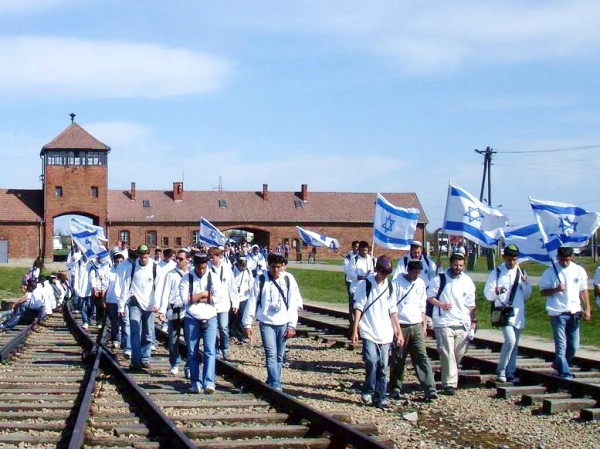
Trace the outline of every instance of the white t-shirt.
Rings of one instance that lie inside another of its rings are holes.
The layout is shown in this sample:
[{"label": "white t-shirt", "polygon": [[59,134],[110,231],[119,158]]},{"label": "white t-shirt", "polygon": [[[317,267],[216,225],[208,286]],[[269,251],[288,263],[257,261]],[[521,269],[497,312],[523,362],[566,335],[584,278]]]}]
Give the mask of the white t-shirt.
[{"label": "white t-shirt", "polygon": [[408,281],[402,273],[394,281],[394,296],[398,311],[398,318],[400,323],[405,325],[422,323],[424,314],[426,309],[426,301],[427,299],[425,282],[419,277],[413,282]]},{"label": "white t-shirt", "polygon": [[[452,304],[451,310],[446,310],[434,306],[432,318],[434,328],[438,327],[463,326],[467,329],[470,327],[470,308],[475,307],[475,286],[471,278],[463,272],[455,278],[450,277],[449,270],[445,270],[446,284],[439,298],[439,301]],[[438,274],[429,286],[427,294],[429,298],[437,296],[440,285],[440,277]]]},{"label": "white t-shirt", "polygon": [[554,267],[546,269],[541,277],[539,286],[541,290],[557,288],[559,284],[565,285],[565,291],[556,293],[546,297],[546,310],[549,316],[557,316],[565,312],[574,313],[582,311],[581,301],[579,296],[580,292],[587,289],[587,274],[583,268],[574,262],[570,262],[567,267],[563,267],[559,264],[555,263],[556,273]]},{"label": "white t-shirt", "polygon": [[[393,289],[390,295],[389,283],[386,278],[382,284],[378,284],[373,274],[369,274],[366,280],[358,281],[356,288],[354,299],[354,308],[363,312],[359,324],[359,332],[362,339],[370,340],[378,344],[387,344],[392,343],[394,335],[393,327],[391,319],[392,314],[397,313],[396,301]],[[371,282],[371,290],[367,298],[366,291],[366,282]]]},{"label": "white t-shirt", "polygon": [[[490,272],[484,290],[484,294],[487,300],[494,301],[494,307],[500,307],[507,306],[510,298],[510,293],[515,280],[516,276],[521,276],[521,272],[515,267],[509,270],[504,262],[502,265]],[[525,326],[525,300],[531,296],[532,290],[531,284],[527,281],[523,282],[520,278],[517,290],[513,299],[512,305],[514,312],[514,316],[509,318],[508,324],[518,329],[523,329]],[[506,288],[505,292],[498,295],[495,292],[496,286]],[[500,272],[496,273],[499,268]]]}]

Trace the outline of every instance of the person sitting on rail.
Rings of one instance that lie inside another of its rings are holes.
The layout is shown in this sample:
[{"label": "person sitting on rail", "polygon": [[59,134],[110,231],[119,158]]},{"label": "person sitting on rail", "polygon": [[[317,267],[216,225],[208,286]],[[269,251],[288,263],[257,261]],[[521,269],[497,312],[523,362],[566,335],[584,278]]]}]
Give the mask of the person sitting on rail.
[{"label": "person sitting on rail", "polygon": [[352,331],[352,341],[354,345],[358,344],[359,331],[362,342],[362,355],[366,370],[361,399],[364,404],[372,404],[376,407],[384,409],[389,407],[389,403],[386,399],[386,374],[390,347],[395,338],[397,346],[403,346],[403,336],[399,325],[396,302],[393,292],[394,288],[387,278],[393,271],[392,263],[389,257],[383,255],[378,258],[374,268],[375,273],[369,274],[366,279],[361,280],[357,283],[354,296],[354,317]]},{"label": "person sitting on rail", "polygon": [[[186,308],[184,321],[185,335],[187,346],[187,360],[190,370],[191,393],[199,393],[203,388],[205,394],[214,394],[215,388],[217,321],[217,306],[222,300],[222,285],[215,276],[208,268],[208,256],[203,253],[195,253],[193,257],[193,269],[181,279],[179,286],[180,297]],[[200,365],[199,342],[203,339],[203,353],[202,357],[203,367],[202,376],[200,376]]]},{"label": "person sitting on rail", "polygon": [[420,275],[424,263],[420,260],[409,260],[406,266],[407,272],[401,274],[394,279],[394,297],[398,310],[398,317],[400,326],[405,343],[403,347],[392,347],[392,356],[390,364],[390,378],[388,386],[388,390],[392,399],[400,399],[402,392],[406,359],[409,354],[421,387],[425,395],[425,400],[430,401],[437,398],[435,382],[425,343],[425,337],[427,329],[426,312],[427,297],[426,292],[426,284]]},{"label": "person sitting on rail", "polygon": [[0,324],[0,332],[13,328],[19,324],[23,324],[27,325],[33,323],[35,319],[42,320],[46,314],[46,307],[42,291],[38,289],[36,294],[37,281],[31,277],[23,288],[25,295],[16,302],[13,307],[13,311],[4,322]]},{"label": "person sitting on rail", "polygon": [[252,338],[252,325],[255,315],[260,324],[260,331],[265,354],[267,373],[267,385],[277,390],[282,391],[281,375],[287,339],[295,337],[298,318],[298,305],[302,303],[300,292],[294,276],[284,271],[284,256],[271,253],[267,259],[268,266],[267,271],[258,276],[254,282],[242,321],[245,334],[248,338]]},{"label": "person sitting on rail", "polygon": [[512,312],[507,309],[508,319],[501,326],[504,339],[496,372],[498,382],[516,382],[515,374],[519,340],[521,331],[525,326],[525,301],[532,295],[532,288],[525,273],[517,263],[519,248],[512,243],[504,248],[503,257],[505,263],[490,272],[484,290],[484,294],[487,300],[494,301],[494,308],[512,308]]}]

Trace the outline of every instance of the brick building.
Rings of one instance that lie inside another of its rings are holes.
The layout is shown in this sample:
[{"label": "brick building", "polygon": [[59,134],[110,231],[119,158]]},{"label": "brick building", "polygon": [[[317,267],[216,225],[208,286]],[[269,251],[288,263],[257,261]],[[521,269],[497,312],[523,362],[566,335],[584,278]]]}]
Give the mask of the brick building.
[{"label": "brick building", "polygon": [[[74,122],[42,149],[40,155],[42,162],[42,190],[0,189],[0,262],[32,260],[39,256],[47,261],[52,259],[53,249],[54,219],[63,215],[76,214],[91,218],[96,225],[105,227],[110,246],[120,239],[135,245],[145,242],[152,246],[171,247],[176,248],[197,241],[200,217],[204,216],[222,231],[233,229],[252,232],[257,243],[272,247],[287,242],[292,248],[292,258],[306,257],[307,250],[299,242],[295,226],[300,226],[338,239],[344,253],[354,239],[371,241],[375,198],[376,193],[320,192],[309,192],[307,184],[302,184],[298,192],[269,191],[267,183],[258,191],[185,191],[183,182],[174,182],[169,190],[138,190],[134,181],[128,191],[109,190],[107,184],[109,147],[96,139]],[[394,205],[422,209],[416,193],[382,193]],[[426,216],[422,211],[415,238],[425,241]],[[324,250],[319,250],[319,258],[339,257]]]}]

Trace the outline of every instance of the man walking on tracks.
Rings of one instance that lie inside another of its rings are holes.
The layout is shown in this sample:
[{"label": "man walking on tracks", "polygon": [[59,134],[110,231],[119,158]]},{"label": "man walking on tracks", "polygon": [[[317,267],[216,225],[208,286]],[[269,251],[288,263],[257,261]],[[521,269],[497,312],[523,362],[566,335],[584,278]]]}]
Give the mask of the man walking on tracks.
[{"label": "man walking on tracks", "polygon": [[432,318],[441,365],[442,385],[442,393],[448,395],[455,395],[458,384],[458,367],[462,358],[467,351],[469,346],[468,334],[470,329],[476,327],[475,302],[475,286],[471,278],[463,272],[465,267],[465,257],[463,252],[454,252],[450,258],[450,268],[436,277],[428,289],[428,302],[433,305]]},{"label": "man walking on tracks", "polygon": [[397,345],[403,346],[403,339],[398,320],[396,303],[393,291],[393,287],[388,281],[387,277],[391,274],[393,269],[391,260],[385,256],[380,256],[374,268],[375,274],[369,274],[366,279],[360,281],[356,287],[354,299],[354,321],[352,331],[352,341],[355,346],[358,342],[359,331],[362,342],[362,354],[366,372],[361,399],[364,404],[372,404],[376,407],[383,409],[388,408],[389,404],[386,398],[386,374],[388,363],[388,355],[391,344],[395,338]]},{"label": "man walking on tracks", "polygon": [[425,342],[426,328],[425,313],[427,300],[426,289],[426,284],[420,276],[423,265],[420,260],[409,260],[407,264],[407,272],[398,276],[394,281],[394,300],[398,309],[398,317],[400,326],[405,344],[401,347],[393,347],[388,390],[393,399],[400,399],[402,392],[406,359],[409,353],[417,376],[426,400],[430,401],[437,398],[437,394],[433,375],[430,360],[427,354]]},{"label": "man walking on tracks", "polygon": [[555,350],[555,358],[552,366],[561,378],[570,379],[574,377],[570,369],[570,364],[579,346],[579,329],[581,316],[588,322],[591,318],[591,310],[587,287],[587,275],[585,269],[572,261],[573,248],[563,246],[558,249],[557,253],[558,265],[554,264],[543,273],[540,282],[540,294],[546,298],[546,310],[550,318],[553,331]]},{"label": "man walking on tracks", "polygon": [[252,325],[255,315],[259,323],[261,336],[265,353],[267,372],[267,384],[277,390],[282,391],[281,373],[286,347],[286,339],[295,337],[298,318],[298,304],[302,303],[299,289],[295,279],[292,275],[284,271],[284,256],[272,253],[268,257],[268,270],[257,277],[254,282],[242,321],[245,335],[250,339],[252,335]]}]

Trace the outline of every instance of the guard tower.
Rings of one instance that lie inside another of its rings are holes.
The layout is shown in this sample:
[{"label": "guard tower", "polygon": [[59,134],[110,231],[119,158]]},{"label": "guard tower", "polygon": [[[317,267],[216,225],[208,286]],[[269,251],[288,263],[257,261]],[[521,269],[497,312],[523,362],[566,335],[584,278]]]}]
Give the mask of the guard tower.
[{"label": "guard tower", "polygon": [[99,141],[77,124],[74,120],[76,114],[71,114],[71,125],[55,138],[41,149],[40,156],[42,160],[42,176],[44,207],[44,237],[42,257],[47,261],[52,261],[53,254],[54,219],[62,215],[71,214],[83,215],[92,219],[95,225],[104,226],[107,215],[107,195],[108,155],[110,147]]}]

